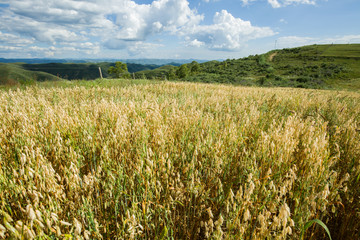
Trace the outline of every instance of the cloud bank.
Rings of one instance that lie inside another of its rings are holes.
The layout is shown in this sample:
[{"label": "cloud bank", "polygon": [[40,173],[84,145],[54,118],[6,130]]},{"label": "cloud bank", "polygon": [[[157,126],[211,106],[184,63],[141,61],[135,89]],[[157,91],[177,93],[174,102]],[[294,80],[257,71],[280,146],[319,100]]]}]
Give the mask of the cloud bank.
[{"label": "cloud bank", "polygon": [[278,38],[277,43],[279,48],[289,48],[307,45],[318,44],[330,44],[332,43],[337,44],[341,44],[356,43],[360,42],[360,35],[347,35],[343,36],[337,36],[329,38],[318,38],[312,37],[290,36],[286,36]]},{"label": "cloud bank", "polygon": [[216,13],[213,19],[213,24],[203,25],[204,16],[197,13],[196,9],[190,9],[188,0],[160,0],[154,1],[150,4],[139,4],[131,0],[14,0],[8,1],[0,0],[0,3],[7,3],[10,7],[0,8],[1,19],[0,24],[0,43],[8,48],[17,48],[22,47],[26,44],[32,46],[37,43],[46,44],[55,48],[55,50],[48,47],[47,51],[49,55],[58,53],[56,49],[72,51],[77,51],[84,54],[93,54],[99,52],[99,48],[116,49],[127,49],[132,56],[163,45],[149,42],[150,38],[158,36],[160,38],[166,35],[179,36],[187,46],[196,47],[202,47],[213,50],[234,51],[240,49],[249,40],[270,36],[275,34],[270,28],[253,26],[250,22],[235,17],[225,10]]}]

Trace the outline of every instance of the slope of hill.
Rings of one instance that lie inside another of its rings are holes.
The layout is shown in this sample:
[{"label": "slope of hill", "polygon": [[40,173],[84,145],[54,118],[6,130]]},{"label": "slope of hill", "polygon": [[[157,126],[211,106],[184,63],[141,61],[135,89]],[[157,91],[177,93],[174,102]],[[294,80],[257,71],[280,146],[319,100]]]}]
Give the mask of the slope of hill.
[{"label": "slope of hill", "polygon": [[147,70],[139,71],[135,73],[135,76],[138,80],[139,78],[146,79],[168,79],[169,77],[169,72],[171,69],[175,69],[178,67],[171,65],[166,65],[154,69],[152,70]]},{"label": "slope of hill", "polygon": [[30,71],[23,68],[22,65],[18,64],[0,63],[0,85],[4,85],[4,84],[8,85],[27,84],[34,83],[32,82],[39,81],[53,81],[60,80],[60,78],[48,73],[37,71]]},{"label": "slope of hill", "polygon": [[306,46],[301,48],[287,49],[277,51],[277,55],[273,59],[272,63],[279,75],[295,76],[297,81],[304,82],[320,82],[326,85],[337,88],[349,88],[360,89],[360,44],[349,44],[347,45],[318,45]]},{"label": "slope of hill", "polygon": [[[360,44],[350,44],[346,45],[317,45],[307,46],[289,49],[274,50],[264,54],[252,56],[240,59],[235,59],[223,61],[212,61],[199,64],[199,71],[191,71],[193,63],[187,64],[185,77],[180,77],[179,68],[169,68],[167,72],[162,69],[161,74],[165,76],[169,79],[179,79],[194,82],[209,82],[228,83],[244,85],[279,86],[309,88],[331,88],[360,89]],[[147,78],[158,77],[160,71],[157,70],[142,72]],[[170,69],[172,69],[178,73],[175,77],[171,77]]]},{"label": "slope of hill", "polygon": [[22,67],[27,70],[34,71],[40,71],[49,73],[53,75],[58,76],[65,79],[94,79],[99,77],[99,70],[97,65],[93,64],[72,64],[52,63],[48,63],[46,64],[23,64]]},{"label": "slope of hill", "polygon": [[[108,70],[110,66],[115,66],[115,63],[105,62],[99,63],[64,63],[66,64],[60,63],[34,64],[26,64],[22,65],[25,69],[33,71],[40,71],[45,72],[70,80],[82,79],[87,80],[91,80],[96,79],[100,77],[99,72],[99,67],[101,67],[103,76],[105,78],[109,77]],[[155,69],[159,67],[159,65],[145,65],[133,63],[128,63],[127,65],[129,73],[132,73],[144,70],[150,70]]]},{"label": "slope of hill", "polygon": [[[51,81],[59,79],[76,80],[74,79],[92,80],[100,77],[99,70],[101,66],[103,77],[110,77],[107,71],[110,67],[115,65],[116,63],[102,62],[100,63],[46,63],[38,64],[16,63],[0,63],[0,84],[14,84],[19,81],[23,82],[36,81],[43,81],[47,80]],[[128,63],[127,65],[130,73],[146,70],[158,69],[159,65],[145,65],[133,63]]]}]

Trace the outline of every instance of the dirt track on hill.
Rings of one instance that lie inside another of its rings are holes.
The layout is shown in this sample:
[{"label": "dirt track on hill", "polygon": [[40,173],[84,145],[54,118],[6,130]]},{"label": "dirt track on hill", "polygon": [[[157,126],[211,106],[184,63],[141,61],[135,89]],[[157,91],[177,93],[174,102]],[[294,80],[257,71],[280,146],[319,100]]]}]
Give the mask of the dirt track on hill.
[{"label": "dirt track on hill", "polygon": [[272,53],[269,57],[269,61],[272,61],[273,59],[277,54],[277,52]]}]

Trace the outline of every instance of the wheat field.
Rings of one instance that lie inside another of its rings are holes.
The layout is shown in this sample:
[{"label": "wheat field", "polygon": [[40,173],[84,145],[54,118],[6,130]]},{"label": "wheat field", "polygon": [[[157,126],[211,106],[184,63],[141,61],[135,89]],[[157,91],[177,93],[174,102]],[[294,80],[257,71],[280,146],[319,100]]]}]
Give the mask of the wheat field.
[{"label": "wheat field", "polygon": [[162,82],[155,84],[120,86],[96,86],[48,87],[34,86],[24,89],[0,91],[0,239],[302,239],[328,239],[326,232],[318,223],[306,229],[304,224],[317,218],[327,225],[333,239],[359,239],[360,215],[360,94],[356,92],[321,91],[279,88],[257,88],[187,83]]}]

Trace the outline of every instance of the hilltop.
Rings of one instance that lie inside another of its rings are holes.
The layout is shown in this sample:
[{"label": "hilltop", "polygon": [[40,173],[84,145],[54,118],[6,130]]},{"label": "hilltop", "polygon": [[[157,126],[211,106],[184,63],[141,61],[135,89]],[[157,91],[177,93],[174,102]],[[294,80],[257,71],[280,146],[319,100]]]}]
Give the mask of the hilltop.
[{"label": "hilltop", "polygon": [[170,67],[146,71],[137,72],[137,76],[145,75],[148,78],[167,78],[173,80],[180,79],[192,82],[206,82],[227,83],[252,86],[256,85],[267,86],[278,86],[308,88],[333,88],[360,89],[360,44],[348,44],[346,45],[315,45],[286,49],[274,50],[264,54],[254,55],[239,59],[228,59],[224,61],[212,61],[204,63],[200,63],[194,62],[177,67]]}]

